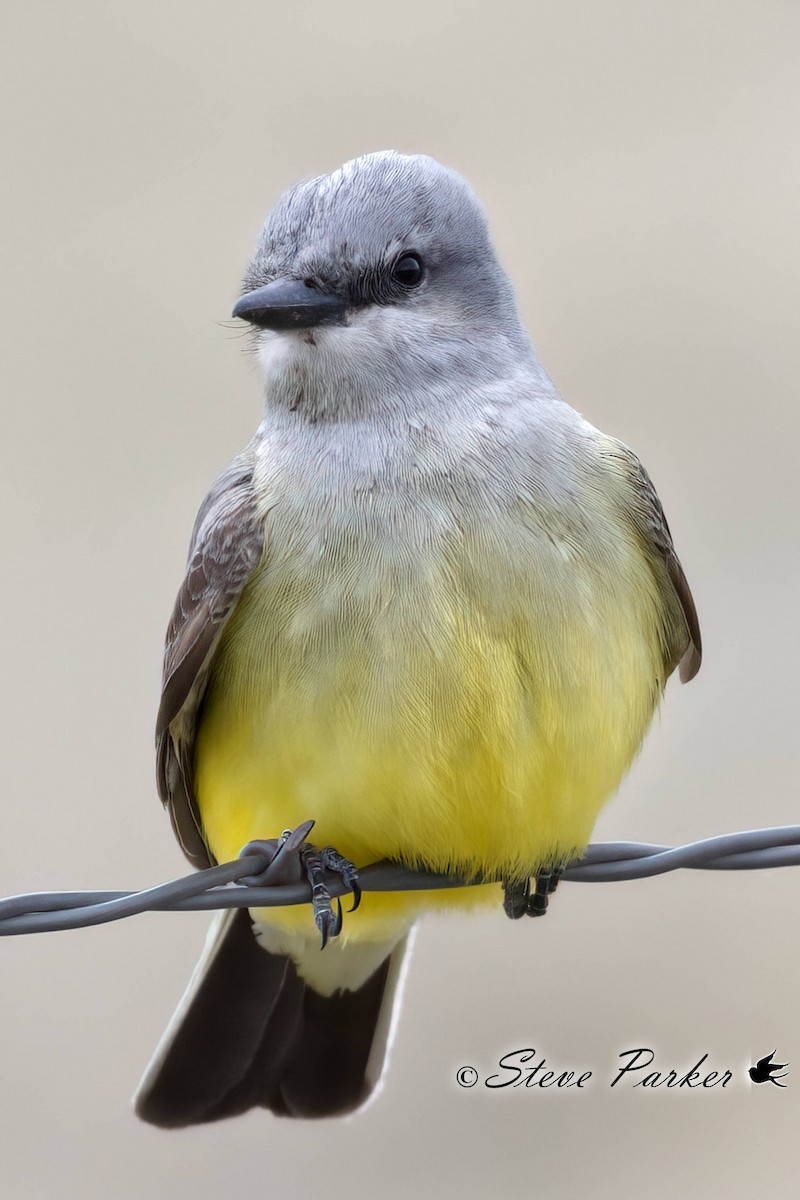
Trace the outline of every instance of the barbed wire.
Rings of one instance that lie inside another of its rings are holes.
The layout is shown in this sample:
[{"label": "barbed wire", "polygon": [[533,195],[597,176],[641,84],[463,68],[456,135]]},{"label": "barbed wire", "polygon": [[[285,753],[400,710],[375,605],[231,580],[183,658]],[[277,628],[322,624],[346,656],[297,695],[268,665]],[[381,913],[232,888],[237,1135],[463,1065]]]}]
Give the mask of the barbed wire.
[{"label": "barbed wire", "polygon": [[[189,911],[293,905],[311,902],[308,883],[268,883],[270,868],[277,860],[277,842],[250,843],[238,858],[141,891],[78,891],[29,893],[0,900],[0,937],[72,929],[106,923],[149,911]],[[751,870],[800,865],[800,824],[725,834],[676,847],[636,842],[614,842],[591,844],[582,858],[566,867],[562,879],[571,882],[611,882],[649,877],[679,869],[726,870]],[[362,892],[408,891],[466,887],[501,881],[495,877],[465,877],[415,870],[385,859],[359,870],[358,879]],[[339,876],[328,873],[325,879],[332,898],[351,891]]]}]

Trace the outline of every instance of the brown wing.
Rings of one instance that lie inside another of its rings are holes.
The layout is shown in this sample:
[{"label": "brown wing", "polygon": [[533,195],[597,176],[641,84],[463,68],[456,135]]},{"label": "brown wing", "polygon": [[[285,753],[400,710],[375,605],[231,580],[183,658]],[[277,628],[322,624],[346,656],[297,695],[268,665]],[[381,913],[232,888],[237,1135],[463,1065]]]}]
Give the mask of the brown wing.
[{"label": "brown wing", "polygon": [[653,484],[647,472],[633,452],[625,444],[614,442],[612,450],[602,452],[602,458],[613,460],[621,470],[629,486],[630,511],[637,529],[656,559],[666,570],[665,584],[679,604],[684,620],[671,623],[667,631],[669,642],[669,670],[679,665],[681,682],[688,682],[698,673],[701,664],[702,648],[698,616],[689,586],[675,550],[666,517]]},{"label": "brown wing", "polygon": [[196,866],[206,866],[212,859],[202,837],[193,791],[192,768],[196,719],[206,686],[209,666],[217,641],[264,549],[264,526],[257,513],[252,482],[253,469],[251,452],[246,451],[220,476],[200,508],[192,536],[186,573],[171,617],[166,640],[161,701],[156,725],[157,779],[160,797],[168,808],[175,833],[187,857]]}]

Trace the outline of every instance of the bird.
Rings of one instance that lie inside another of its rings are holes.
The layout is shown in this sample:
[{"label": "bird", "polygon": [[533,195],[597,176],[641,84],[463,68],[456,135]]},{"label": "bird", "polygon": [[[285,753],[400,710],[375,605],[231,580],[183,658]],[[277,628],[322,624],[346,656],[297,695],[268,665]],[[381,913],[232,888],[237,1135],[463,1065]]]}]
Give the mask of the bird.
[{"label": "bird", "polygon": [[777,1050],[773,1050],[770,1054],[759,1059],[754,1066],[749,1068],[748,1072],[751,1081],[758,1084],[768,1082],[780,1087],[787,1087],[778,1081],[789,1073],[785,1069],[789,1064],[777,1064],[773,1060]]},{"label": "bird", "polygon": [[212,926],[200,964],[134,1098],[138,1116],[165,1129],[200,1124],[261,1107],[281,1117],[328,1118],[358,1110],[378,1090],[394,1028],[410,935],[421,913],[446,905],[472,909],[502,900],[510,917],[541,912],[563,866],[583,854],[598,814],[634,760],[673,669],[689,681],[701,665],[701,642],[696,609],[654,486],[635,454],[562,401],[534,351],[475,192],[460,174],[425,155],[384,151],[362,155],[281,195],[262,227],[233,315],[249,326],[264,388],[264,416],[252,440],[215,481],[196,516],[187,565],[167,634],[157,734],[157,786],[185,855],[198,867],[231,860],[254,839],[297,851],[309,881],[324,884],[323,868],[338,869],[357,899],[357,869],[378,860],[496,882],[445,891],[368,893],[342,923],[325,901],[312,905],[225,912]]}]

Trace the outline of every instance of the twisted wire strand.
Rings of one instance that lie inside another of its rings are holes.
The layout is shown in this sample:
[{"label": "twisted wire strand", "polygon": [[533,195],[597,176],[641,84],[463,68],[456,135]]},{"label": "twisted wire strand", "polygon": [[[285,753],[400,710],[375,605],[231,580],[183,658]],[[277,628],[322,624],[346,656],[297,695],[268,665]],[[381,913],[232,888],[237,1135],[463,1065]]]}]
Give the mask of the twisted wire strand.
[{"label": "twisted wire strand", "polygon": [[[308,903],[311,893],[306,882],[266,886],[250,885],[238,881],[263,872],[271,860],[263,853],[253,852],[248,851],[232,862],[208,868],[142,891],[81,891],[29,893],[0,900],[0,937],[72,929],[111,922],[148,911],[191,911],[246,907],[267,907]],[[572,882],[609,882],[644,878],[678,869],[727,870],[753,870],[800,865],[800,824],[725,834],[676,847],[634,842],[599,843],[590,845],[582,858],[566,868],[562,879]],[[385,859],[359,870],[359,882],[363,892],[412,891],[474,886],[483,883],[498,882],[496,877],[469,878],[415,870]],[[326,883],[332,896],[345,895],[349,889],[337,875],[327,875]]]}]

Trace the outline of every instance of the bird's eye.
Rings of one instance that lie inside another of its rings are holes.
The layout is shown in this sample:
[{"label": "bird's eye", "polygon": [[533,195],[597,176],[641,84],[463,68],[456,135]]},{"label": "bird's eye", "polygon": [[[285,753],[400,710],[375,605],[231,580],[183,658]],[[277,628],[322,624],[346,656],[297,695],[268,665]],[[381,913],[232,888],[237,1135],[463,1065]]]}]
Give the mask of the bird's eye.
[{"label": "bird's eye", "polygon": [[406,287],[414,287],[420,284],[424,276],[424,267],[420,258],[414,254],[402,256],[394,265],[392,272],[394,280]]}]

